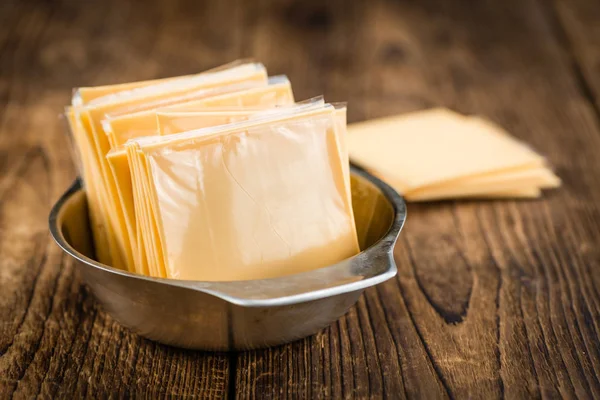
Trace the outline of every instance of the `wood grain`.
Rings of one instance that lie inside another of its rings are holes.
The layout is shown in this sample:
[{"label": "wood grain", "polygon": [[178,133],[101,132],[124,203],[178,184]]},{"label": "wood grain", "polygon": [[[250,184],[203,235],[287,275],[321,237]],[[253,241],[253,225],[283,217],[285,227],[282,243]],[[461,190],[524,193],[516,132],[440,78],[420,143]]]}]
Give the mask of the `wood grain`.
[{"label": "wood grain", "polygon": [[[126,2],[24,1],[8,0],[0,4],[0,398],[159,397],[236,398],[600,398],[600,161],[596,155],[600,145],[597,17],[600,7],[590,0],[424,1],[355,0],[345,1],[149,1],[142,7]],[[98,307],[71,264],[51,241],[45,224],[49,208],[74,177],[68,145],[57,115],[69,99],[71,87],[126,81],[189,73],[251,55],[264,62],[272,74],[287,73],[298,100],[324,93],[330,101],[350,100],[349,119],[354,121],[440,105],[490,118],[546,155],[565,185],[537,201],[464,201],[409,205],[409,220],[395,252],[399,277],[369,290],[345,317],[315,336],[276,348],[241,353],[217,354],[179,350],[144,340],[120,327]]]},{"label": "wood grain", "polygon": [[554,24],[557,35],[567,49],[574,75],[577,77],[582,92],[595,106],[598,113],[600,109],[600,101],[598,97],[600,89],[600,79],[598,75],[600,68],[600,26],[596,23],[600,17],[600,6],[597,2],[576,0],[572,1],[555,0],[552,7],[548,7],[549,18]]}]

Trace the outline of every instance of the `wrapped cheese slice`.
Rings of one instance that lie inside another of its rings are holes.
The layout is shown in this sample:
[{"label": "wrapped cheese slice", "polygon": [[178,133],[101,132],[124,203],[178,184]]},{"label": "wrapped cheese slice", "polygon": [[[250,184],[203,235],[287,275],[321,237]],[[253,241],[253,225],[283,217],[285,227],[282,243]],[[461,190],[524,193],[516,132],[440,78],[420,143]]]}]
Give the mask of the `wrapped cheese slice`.
[{"label": "wrapped cheese slice", "polygon": [[102,184],[102,179],[98,174],[99,171],[91,164],[94,150],[90,146],[89,142],[85,138],[83,128],[72,110],[69,106],[65,112],[71,134],[73,144],[76,147],[73,152],[76,163],[84,182],[87,195],[87,199],[91,229],[95,245],[96,259],[102,263],[109,265],[122,265],[124,261],[122,259],[117,262],[113,262],[113,258],[117,257],[121,254],[110,254],[117,247],[114,243],[109,246],[109,239],[113,239],[108,230],[108,222],[107,215],[103,212],[106,208],[103,192],[99,188]]},{"label": "wrapped cheese slice", "polygon": [[[159,109],[156,113],[159,134],[167,135],[231,122],[237,118],[233,107],[238,107],[241,113],[239,117],[244,119],[244,115],[250,108],[255,109],[272,108],[278,106],[294,104],[294,98],[290,82],[284,75],[269,78],[269,86],[261,87],[205,98],[179,105]],[[209,115],[205,113],[208,109],[212,113],[225,112],[221,114],[214,114],[214,122],[208,119]],[[232,120],[221,119],[225,115],[230,116]]]},{"label": "wrapped cheese slice", "polygon": [[[285,76],[269,79],[269,85],[223,94],[221,90],[209,92],[205,98],[195,101],[195,110],[202,104],[212,105],[217,104],[230,107],[222,109],[222,113],[230,112],[246,113],[246,117],[251,114],[238,107],[236,111],[231,111],[231,105],[244,104],[254,108],[254,112],[278,106],[284,106],[293,103],[293,95],[290,82]],[[115,192],[118,197],[126,227],[129,234],[129,241],[135,265],[146,265],[142,251],[138,246],[140,240],[138,236],[140,227],[136,225],[136,216],[130,171],[126,153],[124,149],[116,149],[107,155],[107,158],[115,184]],[[105,129],[109,124],[111,132],[119,137],[127,137],[132,138],[157,134],[157,120],[155,112],[151,110],[131,114],[127,114],[115,119],[109,119],[105,121]],[[193,128],[216,125],[230,122],[228,116],[221,120],[206,121],[206,114],[200,113],[186,115],[193,119],[189,122]],[[193,125],[203,118],[205,122],[199,126]],[[204,106],[205,111],[210,109]]]},{"label": "wrapped cheese slice", "polygon": [[346,103],[335,103],[334,105],[336,112],[337,136],[338,146],[342,163],[343,173],[347,188],[347,195],[351,202],[351,189],[350,162],[349,158],[347,140],[347,107]]},{"label": "wrapped cheese slice", "polygon": [[93,87],[84,87],[78,88],[74,91],[72,99],[72,106],[82,106],[100,98],[108,97],[119,93],[123,93],[140,88],[154,85],[167,82],[172,80],[188,78],[189,76],[177,77],[161,79],[124,83],[120,84],[108,85]]},{"label": "wrapped cheese slice", "polygon": [[105,211],[108,207],[107,193],[102,190],[103,184],[99,171],[94,163],[97,156],[92,144],[86,136],[85,128],[80,120],[76,116],[74,107],[81,107],[99,98],[104,98],[123,94],[133,90],[177,79],[184,79],[189,77],[177,77],[171,78],[151,80],[93,87],[82,87],[75,90],[72,99],[72,107],[67,107],[65,113],[75,148],[73,152],[79,172],[83,178],[90,210],[91,229],[96,249],[96,257],[102,263],[122,268],[125,262],[122,258],[122,252],[116,252],[116,244],[113,232],[108,232],[109,225],[108,216]]},{"label": "wrapped cheese slice", "polygon": [[[280,113],[282,109],[289,109],[310,106],[324,106],[325,102],[322,95],[296,103],[290,101],[291,87],[281,93],[281,97],[269,96],[269,101],[264,101],[264,96],[255,94],[265,93],[270,88],[279,91],[278,84],[257,90],[253,89],[205,99],[201,101],[196,101],[194,106],[183,105],[163,108],[156,110],[156,114],[158,125],[158,135],[164,136],[191,131],[196,131],[201,129],[245,121],[254,118],[264,118],[271,113],[275,114]],[[240,102],[245,105],[235,105]]]},{"label": "wrapped cheese slice", "polygon": [[[114,181],[105,157],[111,147],[100,123],[108,113],[133,111],[143,103],[155,102],[175,96],[180,96],[197,91],[241,82],[256,81],[266,82],[267,78],[265,68],[259,64],[243,64],[226,69],[209,73],[204,73],[182,79],[175,79],[148,86],[144,86],[92,99],[87,103],[71,108],[74,118],[77,122],[77,128],[81,129],[78,134],[74,134],[79,152],[90,158],[83,166],[95,171],[81,173],[85,177],[96,176],[100,178],[95,184],[96,193],[88,192],[89,198],[96,197],[91,201],[96,203],[105,221],[105,230],[109,237],[108,243],[112,257],[110,265],[119,268],[130,269],[133,259],[126,226],[117,194]],[[92,149],[86,154],[85,149]]]},{"label": "wrapped cheese slice", "polygon": [[[264,88],[250,89],[245,93],[224,95],[197,101],[192,105],[187,104],[158,110],[157,115],[160,135],[166,135],[213,126],[226,124],[245,120],[251,117],[259,111],[264,111],[264,107],[283,106],[289,105],[291,98],[285,91],[268,93]],[[337,103],[333,105],[336,111],[337,134],[338,146],[343,164],[344,174],[347,185],[350,190],[350,176],[349,158],[346,140],[347,112],[347,107],[345,103]],[[295,104],[324,104],[322,96]],[[348,195],[351,199],[351,194],[349,189]],[[237,104],[237,108],[230,105]]]},{"label": "wrapped cheese slice", "polygon": [[[251,81],[213,88],[194,93],[193,96],[188,95],[176,97],[172,97],[161,103],[145,104],[145,110],[138,109],[135,113],[117,113],[109,114],[103,122],[103,127],[113,144],[113,148],[121,146],[128,140],[136,137],[149,136],[157,134],[161,113],[157,114],[157,110],[164,110],[166,105],[172,105],[165,110],[176,109],[176,104],[182,104],[183,108],[190,104],[196,104],[195,109],[210,107],[217,105],[224,106],[233,106],[242,103],[242,105],[272,107],[279,105],[293,104],[294,100],[290,82],[285,76],[270,78],[268,82],[262,81],[255,82]],[[178,119],[180,125],[185,125],[185,116]],[[184,126],[181,130],[189,130],[194,128],[187,129]]]},{"label": "wrapped cheese slice", "polygon": [[[188,104],[157,110],[157,117],[160,136],[213,126],[226,124],[246,120],[252,116],[264,106],[270,107],[275,106],[286,106],[292,100],[285,90],[269,93],[264,88],[250,89],[245,93],[223,95],[194,102],[193,106]],[[349,158],[346,140],[347,108],[346,103],[338,103],[333,105],[336,111],[337,134],[338,146],[343,164],[344,174],[348,189],[348,195],[351,199],[350,186],[350,179]],[[296,104],[324,104],[322,97],[318,97]],[[231,104],[237,104],[239,108],[232,108]],[[227,104],[230,107],[222,107]]]},{"label": "wrapped cheese slice", "polygon": [[[274,277],[327,266],[359,252],[351,205],[346,194],[347,189],[338,147],[336,113],[333,106],[311,106],[296,108],[234,124],[162,137],[136,139],[126,144],[135,175],[134,186],[146,185],[149,193],[145,207],[148,236],[157,235],[152,241],[159,248],[153,253],[165,264],[155,266],[155,272],[164,273],[170,278],[201,280],[238,280]],[[152,217],[156,222],[154,232],[151,221]]]},{"label": "wrapped cheese slice", "polygon": [[194,100],[209,98],[227,93],[235,93],[253,88],[266,87],[267,82],[260,80],[249,80],[251,81],[241,82],[203,89],[198,90],[180,95],[175,95],[157,100],[146,102],[136,104],[135,108],[131,107],[113,113],[107,114],[102,122],[102,127],[104,132],[108,138],[111,148],[117,148],[123,145],[127,140],[139,137],[157,135],[156,109],[173,104],[185,103]]},{"label": "wrapped cheese slice", "polygon": [[[158,85],[171,82],[182,81],[186,81],[194,78],[197,74],[187,75],[157,79],[131,82],[107,85],[91,87],[80,87],[74,90],[72,101],[72,106],[82,106],[88,104],[101,98],[104,102],[109,99],[117,99],[121,97],[127,97],[131,95],[131,92],[145,87]],[[242,65],[250,64],[252,60],[238,60],[210,69],[200,74],[212,73],[229,70]]]},{"label": "wrapped cheese slice", "polygon": [[[143,273],[148,270],[147,265],[153,261],[145,259],[146,254],[150,254],[154,251],[148,238],[145,239],[139,235],[152,233],[143,227],[151,226],[152,222],[141,220],[139,214],[146,206],[145,204],[135,205],[136,201],[145,201],[145,197],[141,194],[133,191],[132,179],[142,182],[138,187],[145,182],[143,176],[139,177],[135,176],[136,171],[130,168],[128,157],[138,157],[136,152],[129,154],[123,149],[110,151],[107,157],[117,185],[117,190],[124,208],[124,212],[131,234],[131,245],[134,250],[134,256],[136,268],[136,272]],[[187,125],[202,128],[246,120],[258,113],[266,114],[267,110],[277,111],[263,102],[261,106],[249,107],[234,107],[206,108],[202,111],[191,112],[185,117],[190,119]],[[295,107],[311,105],[325,105],[321,96],[295,105],[284,105],[280,107]],[[256,100],[260,98],[249,91],[245,94],[239,93],[243,97],[247,95]],[[151,248],[145,249],[139,248],[140,244]],[[165,122],[169,123],[169,117],[165,115]],[[344,154],[343,159],[348,160],[348,155]],[[244,104],[253,104],[250,100]]]}]

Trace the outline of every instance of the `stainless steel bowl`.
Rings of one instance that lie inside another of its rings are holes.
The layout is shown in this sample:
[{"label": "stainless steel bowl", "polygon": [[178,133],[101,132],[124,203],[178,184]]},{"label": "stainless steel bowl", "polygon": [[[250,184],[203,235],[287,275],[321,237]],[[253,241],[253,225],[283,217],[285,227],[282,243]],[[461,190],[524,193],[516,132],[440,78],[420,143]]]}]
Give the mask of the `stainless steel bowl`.
[{"label": "stainless steel bowl", "polygon": [[327,267],[308,272],[273,279],[227,282],[203,282],[153,278],[122,271],[94,261],[93,245],[89,228],[86,198],[79,181],[75,182],[53,207],[49,219],[50,232],[58,245],[77,262],[82,277],[107,312],[116,320],[133,331],[149,339],[178,347],[207,350],[239,350],[278,345],[314,334],[339,318],[355,303],[364,289],[396,276],[397,270],[391,253],[405,220],[406,210],[404,201],[394,190],[380,180],[357,168],[352,168],[352,190],[353,204],[361,251],[358,255]]}]

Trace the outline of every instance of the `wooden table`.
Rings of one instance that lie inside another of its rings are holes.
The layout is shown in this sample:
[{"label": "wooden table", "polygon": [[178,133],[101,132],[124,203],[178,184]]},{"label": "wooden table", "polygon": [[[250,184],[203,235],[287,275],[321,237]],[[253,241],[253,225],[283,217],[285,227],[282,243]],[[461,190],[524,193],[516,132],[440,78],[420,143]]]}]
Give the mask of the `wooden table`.
[{"label": "wooden table", "polygon": [[[600,3],[589,0],[425,1],[245,1],[184,2],[150,1],[133,5],[120,0],[88,2],[3,0],[0,11],[0,398],[59,398],[179,395],[192,397],[291,398],[451,398],[600,397],[600,24]],[[370,290],[344,318],[316,336],[277,348],[232,354],[187,351],[160,345],[133,335],[106,316],[48,234],[46,218],[50,207],[75,176],[68,145],[58,115],[76,87],[191,73],[252,54],[267,65],[271,74],[288,73],[299,100],[323,93],[329,101],[349,100],[351,122],[439,105],[486,116],[545,154],[564,181],[564,186],[535,201],[456,201],[409,205],[409,218],[395,253],[399,277]]]}]

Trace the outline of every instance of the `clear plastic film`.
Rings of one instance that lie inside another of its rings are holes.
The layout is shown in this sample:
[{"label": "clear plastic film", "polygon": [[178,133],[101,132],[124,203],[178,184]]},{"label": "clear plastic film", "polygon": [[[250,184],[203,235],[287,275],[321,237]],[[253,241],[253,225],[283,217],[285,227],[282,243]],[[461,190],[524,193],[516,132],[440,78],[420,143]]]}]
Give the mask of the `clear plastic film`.
[{"label": "clear plastic film", "polygon": [[[206,98],[176,106],[167,107],[157,110],[156,116],[161,136],[220,124],[216,123],[201,126],[202,121],[206,121],[206,115],[198,115],[210,108],[216,112],[218,108],[227,108],[228,113],[233,111],[231,107],[267,109],[279,106],[294,104],[294,98],[290,82],[285,76],[270,77],[267,86],[260,87]],[[231,118],[235,116],[230,113]]]},{"label": "clear plastic film", "polygon": [[[105,238],[96,241],[96,249],[100,261],[114,267],[131,270],[135,270],[131,233],[128,229],[121,202],[109,163],[106,157],[111,149],[111,145],[103,130],[102,121],[109,114],[135,107],[136,104],[151,102],[200,90],[249,81],[267,81],[266,71],[262,65],[253,63],[239,65],[214,72],[200,74],[189,77],[162,80],[155,84],[128,84],[125,91],[110,92],[110,88],[102,90],[104,96],[94,97],[86,102],[80,94],[84,93],[80,90],[73,100],[74,105],[70,110],[73,120],[77,122],[71,125],[79,153],[82,159],[83,178],[85,182],[90,207],[98,216],[93,223],[94,237]],[[123,89],[122,85],[116,85],[112,88]]]},{"label": "clear plastic film", "polygon": [[348,190],[347,195],[351,200],[350,175],[350,165],[347,141],[347,103],[332,103],[336,111],[336,121],[338,132],[337,139],[338,137],[338,146],[340,153],[340,157],[342,161],[342,166],[344,174],[344,178],[346,181]]},{"label": "clear plastic film", "polygon": [[171,278],[214,281],[267,278],[305,271],[332,264],[358,253],[356,231],[339,149],[339,128],[335,108],[329,105],[306,105],[290,108],[282,108],[278,114],[268,113],[243,122],[163,137],[137,139],[126,145],[135,174],[134,191],[150,195],[145,198],[137,197],[144,212],[145,236],[157,259],[152,272]]},{"label": "clear plastic film", "polygon": [[163,111],[196,111],[207,106],[215,107],[220,106],[236,106],[243,107],[247,106],[270,105],[274,106],[294,103],[294,97],[289,79],[284,75],[268,77],[267,87],[264,87],[239,93],[239,97],[236,93],[229,93],[212,98],[210,102],[207,102],[203,99],[169,107],[165,107]]},{"label": "clear plastic film", "polygon": [[[168,108],[156,111],[159,135],[168,135],[210,127],[238,122],[254,118],[258,115],[264,116],[270,113],[277,113],[279,108],[294,107],[309,104],[324,104],[323,98],[319,97],[298,103],[292,103],[291,90],[277,85],[270,85],[269,88],[262,88],[258,90],[250,90],[245,92],[233,93],[227,96],[219,96],[218,102],[211,98],[205,100],[211,106],[204,106],[196,105],[192,107]],[[263,94],[270,93],[278,93],[266,102]],[[235,105],[241,98],[244,106]]]},{"label": "clear plastic film", "polygon": [[[231,108],[222,108],[219,116],[204,114],[200,115],[190,114],[189,117],[195,116],[194,122],[204,121],[199,127],[192,124],[192,128],[208,127],[245,119],[251,108],[255,112],[279,105],[285,106],[294,99],[289,82],[284,76],[276,79],[271,79],[268,86],[227,93],[228,90],[239,89],[239,84],[218,88],[211,89],[206,92],[205,102],[209,103],[214,98],[218,99],[217,104],[237,103],[241,101],[250,106],[257,106],[252,108],[237,107],[237,118],[235,111]],[[117,146],[106,156],[115,185],[115,194],[118,198],[127,230],[135,266],[149,264],[144,260],[138,257],[143,257],[142,250],[138,248],[141,240],[139,236],[141,228],[136,225],[138,211],[135,207],[134,194],[132,183],[132,171],[129,164],[127,153]],[[119,135],[119,145],[127,138],[131,139],[136,137],[156,135],[157,129],[157,115],[153,110],[141,113],[130,114],[118,119],[118,123],[113,125],[113,133]],[[204,107],[205,112],[209,113],[212,108]],[[169,133],[175,133],[180,131],[170,131]],[[322,97],[318,99],[323,104]],[[163,136],[167,132],[160,132]],[[270,101],[264,101],[267,97]],[[127,125],[122,124],[127,121]]]},{"label": "clear plastic film", "polygon": [[83,178],[84,174],[84,170],[82,157],[80,149],[78,147],[78,140],[74,137],[75,133],[75,129],[82,129],[77,126],[78,122],[71,107],[67,105],[63,114],[59,115],[59,117],[63,125],[69,144],[69,148],[71,155],[72,160],[77,172],[79,176]]},{"label": "clear plastic film", "polygon": [[107,222],[101,197],[97,191],[98,179],[97,172],[90,163],[92,148],[91,150],[90,144],[82,133],[82,128],[71,107],[67,107],[63,118],[65,122],[73,160],[88,196],[88,204],[90,224],[95,245],[96,258],[101,262],[110,265],[114,264],[110,253],[111,247],[108,241]]},{"label": "clear plastic film", "polygon": [[253,63],[235,66],[227,69],[223,69],[213,72],[203,72],[199,74],[161,80],[154,84],[138,86],[128,90],[118,92],[95,98],[85,105],[96,106],[111,103],[125,103],[142,99],[150,99],[154,97],[158,98],[165,93],[184,93],[195,88],[207,88],[236,82],[249,76],[265,77],[266,80],[267,73],[265,67],[259,63]]},{"label": "clear plastic film", "polygon": [[180,81],[187,80],[201,74],[212,74],[244,65],[255,65],[257,69],[264,69],[264,66],[255,62],[251,59],[241,59],[211,69],[197,74],[178,76],[159,79],[123,83],[91,87],[81,87],[73,90],[72,103],[73,106],[81,106],[101,98],[109,98],[112,96],[128,96],[132,90],[138,89],[143,87],[152,86],[169,82]]},{"label": "clear plastic film", "polygon": [[[130,167],[135,167],[136,160],[130,161],[132,157],[137,159],[138,153],[130,153],[122,149],[115,149],[106,156],[116,184],[117,193],[123,207],[123,212],[130,234],[135,261],[136,269],[138,265],[148,265],[152,262],[144,259],[144,254],[150,254],[153,249],[139,249],[140,245],[145,247],[153,246],[147,241],[151,239],[138,236],[142,234],[147,235],[151,234],[141,227],[152,225],[141,218],[145,217],[139,215],[141,209],[146,209],[146,204],[137,204],[146,199],[133,189],[136,185],[133,181],[141,182],[142,177],[135,175],[138,171]],[[209,108],[193,113],[196,117],[194,128],[205,128],[240,121],[257,117],[263,119],[273,113],[280,113],[280,110],[260,107],[222,107],[215,109]],[[292,108],[297,107],[304,109],[311,105],[325,105],[322,96],[295,104],[280,106]],[[142,183],[137,183],[139,188]],[[177,132],[169,132],[172,134]]]},{"label": "clear plastic film", "polygon": [[122,146],[127,140],[139,137],[153,135],[157,134],[157,126],[156,109],[181,103],[186,104],[192,101],[196,101],[230,93],[244,92],[253,89],[264,87],[267,85],[266,79],[257,79],[204,89],[200,89],[195,91],[141,103],[137,103],[106,115],[102,123],[103,130],[107,136],[112,148],[116,148]]}]

